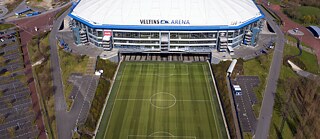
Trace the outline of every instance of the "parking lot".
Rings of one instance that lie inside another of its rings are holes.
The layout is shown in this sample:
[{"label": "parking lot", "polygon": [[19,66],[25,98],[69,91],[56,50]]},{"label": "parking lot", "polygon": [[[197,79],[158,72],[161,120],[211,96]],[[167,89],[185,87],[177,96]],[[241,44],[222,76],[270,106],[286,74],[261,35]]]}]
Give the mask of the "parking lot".
[{"label": "parking lot", "polygon": [[254,87],[258,86],[260,82],[258,76],[237,76],[232,82],[233,85],[238,84],[236,85],[240,85],[242,93],[242,95],[235,96],[235,101],[238,115],[242,131],[245,132],[249,132],[254,133],[256,128],[257,121],[252,107],[253,105],[257,104],[257,98],[254,92]]},{"label": "parking lot", "polygon": [[32,101],[30,95],[31,93],[26,80],[24,70],[24,64],[22,56],[21,46],[15,29],[8,30],[0,30],[0,59],[2,59],[0,62],[0,139],[15,138],[36,138],[39,133],[38,129],[35,123],[36,116],[32,108],[33,106]]},{"label": "parking lot", "polygon": [[73,88],[69,97],[70,100],[71,98],[74,102],[73,107],[72,105],[71,111],[75,114],[73,118],[76,119],[76,124],[79,125],[84,124],[87,118],[94,95],[96,91],[97,85],[98,87],[99,76],[91,75],[72,74],[69,78],[69,82],[73,84]]}]

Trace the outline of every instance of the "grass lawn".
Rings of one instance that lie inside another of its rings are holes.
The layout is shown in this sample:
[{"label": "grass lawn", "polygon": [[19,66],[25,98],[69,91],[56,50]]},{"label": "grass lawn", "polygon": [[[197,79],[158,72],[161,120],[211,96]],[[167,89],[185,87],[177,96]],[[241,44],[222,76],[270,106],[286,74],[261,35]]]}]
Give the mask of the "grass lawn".
[{"label": "grass lawn", "polygon": [[73,87],[73,85],[69,83],[68,84],[68,79],[72,72],[73,73],[82,73],[84,74],[86,70],[87,63],[89,59],[89,57],[85,56],[74,55],[66,52],[64,51],[60,48],[58,48],[60,66],[61,68],[62,77],[64,89],[63,88],[64,92],[67,103],[68,108],[70,108],[72,101],[71,99],[68,99],[69,96]]},{"label": "grass lawn", "polygon": [[279,0],[268,0],[270,3],[275,4],[279,4],[277,5],[281,4],[281,1]]},{"label": "grass lawn", "polygon": [[0,30],[2,30],[10,28],[16,26],[12,24],[0,24]]},{"label": "grass lawn", "polygon": [[8,13],[12,12],[23,0],[17,0],[13,1],[9,4],[6,5],[8,10]]},{"label": "grass lawn", "polygon": [[309,6],[302,6],[298,7],[298,12],[303,16],[308,15],[312,15],[319,16],[320,10],[320,8]]},{"label": "grass lawn", "polygon": [[[292,127],[293,127],[297,128],[295,124],[296,119],[292,119],[292,117],[288,116],[288,120],[285,122],[282,130],[280,129],[282,121],[281,111],[283,111],[281,108],[280,104],[287,99],[288,94],[285,91],[285,86],[287,82],[288,79],[292,78],[296,79],[300,77],[289,67],[284,65],[282,65],[280,73],[280,75],[277,87],[277,94],[275,102],[274,109],[272,117],[272,121],[271,121],[269,138],[272,139],[276,139],[280,137],[285,139],[288,138],[293,138]],[[318,67],[316,56],[307,52],[303,51],[302,56],[298,57],[297,58],[304,63],[307,68],[308,72],[315,72],[319,71],[319,65]],[[286,44],[284,50],[284,55],[295,55],[299,52],[297,48]],[[291,105],[289,106],[298,111],[296,107],[296,106]],[[278,100],[282,98],[282,101]],[[290,123],[287,122],[289,121]]]},{"label": "grass lawn", "polygon": [[96,137],[99,138],[106,138],[149,139],[163,138],[164,139],[186,139],[203,138],[207,139],[218,138],[227,138],[225,127],[215,91],[214,90],[213,81],[210,75],[209,66],[205,63],[173,63],[151,62],[124,62],[121,66],[111,93],[108,102],[107,108],[105,112]]},{"label": "grass lawn", "polygon": [[252,139],[252,134],[249,132],[244,132],[243,135],[243,139]]},{"label": "grass lawn", "polygon": [[219,91],[220,99],[222,103],[229,130],[230,136],[232,138],[236,138],[236,131],[233,117],[232,112],[232,108],[230,100],[229,93],[226,80],[227,73],[226,72],[231,63],[231,61],[222,61],[218,64],[214,64],[212,65],[213,71],[214,72],[218,90]]},{"label": "grass lawn", "polygon": [[[278,134],[281,134],[284,139],[289,138],[293,138],[293,134],[292,134],[288,125],[286,121],[285,123],[282,132],[280,131],[279,130],[281,124],[280,124],[282,120],[281,114],[277,111],[277,104],[275,104],[274,107],[273,115],[272,116],[272,120],[270,124],[270,128],[269,137],[271,139],[277,139],[278,137],[277,133]],[[280,73],[279,81],[280,80],[284,81],[284,82],[278,81],[277,89],[277,93],[278,97],[282,97],[287,94],[285,94],[284,85],[286,80],[291,77],[294,78],[298,78],[298,77],[290,67],[282,65]],[[285,51],[286,53],[286,48]]]},{"label": "grass lawn", "polygon": [[38,48],[37,43],[37,38],[33,38],[31,42],[29,43],[28,44],[28,49],[29,57],[32,62],[33,63],[37,62],[39,60],[45,56],[45,55],[49,55],[49,37],[48,33],[42,33],[40,36],[40,45]]},{"label": "grass lawn", "polygon": [[[49,139],[52,139],[57,137],[56,129],[55,112],[53,92],[53,88],[51,72],[50,60],[48,60],[44,61],[39,65],[33,67],[33,77],[34,77],[36,81],[35,83],[37,91],[39,96],[40,104],[43,115],[45,127],[47,131]],[[29,56],[32,64],[44,57],[49,57],[50,53],[49,49],[49,43],[48,36],[49,38],[49,33],[42,33],[38,36],[40,36],[40,43],[39,47],[38,47],[36,38],[32,38],[34,39],[27,44]]]},{"label": "grass lawn", "polygon": [[[302,53],[302,55],[297,57],[298,59],[304,63],[306,67],[306,71],[316,74],[320,75],[320,69],[318,64],[316,55],[310,53],[303,50]],[[289,44],[286,44],[284,50],[285,48],[284,55],[295,55],[299,53],[299,51],[296,47],[288,45]]]},{"label": "grass lawn", "polygon": [[96,69],[102,70],[104,71],[99,80],[99,83],[93,100],[90,109],[90,113],[89,111],[88,117],[84,125],[80,127],[82,133],[94,133],[94,129],[95,130],[98,123],[99,118],[100,118],[103,107],[110,88],[111,82],[113,79],[113,77],[117,68],[117,63],[114,63],[108,60],[106,60],[98,59],[97,65]]},{"label": "grass lawn", "polygon": [[264,92],[266,84],[266,80],[268,76],[269,72],[270,65],[272,61],[273,53],[271,53],[267,55],[262,55],[257,58],[247,61],[243,62],[243,65],[244,75],[247,75],[258,76],[260,80],[260,82],[259,86],[254,89],[254,91],[257,97],[259,103],[258,104],[253,106],[253,109],[256,117],[260,116],[259,115],[260,110]]}]

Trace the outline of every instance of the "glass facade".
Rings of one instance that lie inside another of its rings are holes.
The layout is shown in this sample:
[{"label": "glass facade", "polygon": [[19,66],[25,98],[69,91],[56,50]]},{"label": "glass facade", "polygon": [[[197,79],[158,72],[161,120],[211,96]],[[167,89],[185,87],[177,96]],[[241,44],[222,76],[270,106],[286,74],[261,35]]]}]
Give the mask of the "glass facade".
[{"label": "glass facade", "polygon": [[[192,49],[193,50],[198,49],[218,49],[221,42],[223,42],[225,46],[237,47],[241,45],[243,41],[246,32],[250,31],[253,28],[261,26],[261,20],[248,25],[240,29],[234,30],[224,30],[202,31],[156,31],[152,30],[148,31],[134,30],[108,30],[112,32],[109,40],[104,40],[104,29],[97,29],[91,28],[75,20],[72,20],[74,26],[79,28],[87,33],[88,42],[97,46],[100,47],[112,49],[113,47],[122,48],[140,48],[138,49],[161,51],[164,47],[166,51],[175,50],[173,51],[180,50],[184,51]],[[218,41],[220,40],[225,40],[225,41]]]}]

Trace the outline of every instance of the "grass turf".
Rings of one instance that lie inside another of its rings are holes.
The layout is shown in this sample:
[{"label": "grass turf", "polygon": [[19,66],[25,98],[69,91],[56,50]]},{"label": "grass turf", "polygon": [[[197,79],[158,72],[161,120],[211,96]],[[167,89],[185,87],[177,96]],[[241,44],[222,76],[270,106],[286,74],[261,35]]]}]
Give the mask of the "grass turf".
[{"label": "grass turf", "polygon": [[213,83],[207,63],[167,63],[155,62],[151,63],[143,62],[123,62],[117,76],[113,87],[96,137],[101,138],[150,139],[173,139],[218,138],[227,138],[225,127]]}]

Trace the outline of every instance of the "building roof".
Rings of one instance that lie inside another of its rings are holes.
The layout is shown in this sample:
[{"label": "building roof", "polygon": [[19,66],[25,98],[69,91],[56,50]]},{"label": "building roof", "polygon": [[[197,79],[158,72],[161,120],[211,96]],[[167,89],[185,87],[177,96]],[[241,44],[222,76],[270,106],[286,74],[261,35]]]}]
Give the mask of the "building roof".
[{"label": "building roof", "polygon": [[197,26],[198,27],[204,27],[213,26],[221,28],[234,27],[247,23],[248,21],[253,22],[263,17],[263,15],[252,0],[80,0],[69,15],[72,17],[85,22],[96,27],[101,26],[124,26],[128,27],[137,26],[148,26],[150,27],[155,26],[159,27],[164,26],[178,27],[182,26],[191,27]]},{"label": "building roof", "polygon": [[24,7],[26,8],[20,9],[20,10],[15,12],[16,15],[18,15],[31,10],[29,7]]},{"label": "building roof", "polygon": [[313,33],[316,37],[320,37],[320,28],[317,26],[309,26],[310,30],[311,28]]}]

